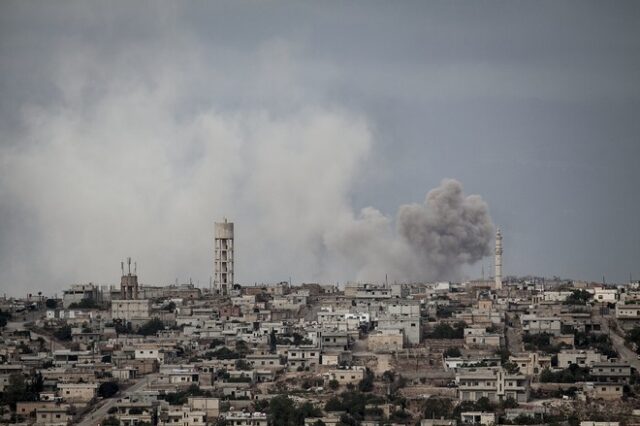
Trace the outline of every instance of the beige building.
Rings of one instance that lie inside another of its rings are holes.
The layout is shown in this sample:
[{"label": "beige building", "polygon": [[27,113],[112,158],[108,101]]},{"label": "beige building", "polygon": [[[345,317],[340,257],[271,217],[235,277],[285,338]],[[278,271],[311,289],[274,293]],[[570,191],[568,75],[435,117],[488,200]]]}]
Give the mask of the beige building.
[{"label": "beige building", "polygon": [[347,369],[337,369],[328,371],[323,375],[326,383],[335,380],[341,385],[346,385],[351,384],[356,385],[363,380],[365,372],[365,368],[359,368],[354,367]]},{"label": "beige building", "polygon": [[72,419],[72,415],[70,414],[68,405],[58,405],[49,407],[36,409],[36,425],[49,426],[67,426]]},{"label": "beige building", "polygon": [[370,333],[367,339],[367,346],[370,351],[377,352],[388,352],[397,351],[403,349],[404,335],[401,330],[377,330],[377,331]]},{"label": "beige building", "polygon": [[138,300],[116,300],[112,301],[111,310],[113,320],[114,319],[118,319],[126,321],[147,320],[150,318],[150,301],[147,299],[142,299]]},{"label": "beige building", "polygon": [[208,419],[213,419],[217,418],[220,414],[220,401],[218,398],[204,397],[189,397],[187,404],[193,411],[200,411],[205,413]]},{"label": "beige building", "polygon": [[505,370],[501,368],[477,368],[473,369],[460,371],[456,376],[456,381],[458,384],[458,397],[460,401],[476,401],[483,397],[487,398],[493,402],[512,398],[518,402],[526,402],[528,398],[528,381],[524,375],[518,374],[513,375],[507,374]]},{"label": "beige building", "polygon": [[515,363],[519,367],[520,373],[529,376],[538,376],[545,368],[549,368],[551,365],[551,356],[543,355],[536,352],[531,352],[522,354],[512,355],[509,357],[509,361]]},{"label": "beige building", "polygon": [[224,414],[224,417],[227,422],[227,424],[235,426],[267,426],[268,424],[267,416],[265,413],[257,412],[250,413],[246,412],[242,412],[232,411]]},{"label": "beige building", "polygon": [[88,402],[96,397],[98,385],[97,383],[58,383],[59,396],[63,398],[64,401],[69,402]]},{"label": "beige building", "polygon": [[558,367],[565,368],[573,364],[575,364],[581,367],[589,367],[594,364],[603,362],[607,359],[601,354],[592,350],[561,350],[557,355],[558,363]]},{"label": "beige building", "polygon": [[612,400],[619,400],[623,395],[623,384],[619,383],[599,383],[585,383],[583,387],[583,392],[591,398],[597,399]]}]

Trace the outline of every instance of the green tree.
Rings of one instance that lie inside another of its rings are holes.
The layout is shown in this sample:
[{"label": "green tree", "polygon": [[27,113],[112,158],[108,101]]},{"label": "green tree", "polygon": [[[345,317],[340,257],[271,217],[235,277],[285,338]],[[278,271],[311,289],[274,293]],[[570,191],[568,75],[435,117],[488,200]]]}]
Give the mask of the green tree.
[{"label": "green tree", "polygon": [[138,328],[138,333],[144,336],[155,335],[160,331],[165,329],[165,325],[161,319],[157,318],[153,318]]},{"label": "green tree", "polygon": [[434,397],[430,397],[425,401],[423,411],[425,419],[430,419],[449,418],[451,415],[453,409],[452,404],[450,399],[444,398]]},{"label": "green tree", "polygon": [[58,304],[57,300],[55,299],[46,299],[45,304],[46,308],[49,309],[56,309]]},{"label": "green tree", "polygon": [[106,382],[101,383],[98,389],[98,395],[104,398],[110,398],[116,394],[119,390],[119,386],[116,382],[110,381]]},{"label": "green tree", "polygon": [[372,371],[367,368],[365,371],[364,378],[359,382],[358,387],[361,392],[371,392],[374,388],[374,375]]},{"label": "green tree", "polygon": [[69,325],[65,325],[55,330],[53,334],[56,339],[64,341],[68,341],[72,339],[72,329]]},{"label": "green tree", "polygon": [[109,416],[102,422],[102,426],[120,426],[120,422],[117,418],[113,416]]},{"label": "green tree", "polygon": [[449,347],[451,348],[447,348],[444,352],[444,356],[448,358],[451,357],[459,357],[462,355],[460,349],[457,347]]}]

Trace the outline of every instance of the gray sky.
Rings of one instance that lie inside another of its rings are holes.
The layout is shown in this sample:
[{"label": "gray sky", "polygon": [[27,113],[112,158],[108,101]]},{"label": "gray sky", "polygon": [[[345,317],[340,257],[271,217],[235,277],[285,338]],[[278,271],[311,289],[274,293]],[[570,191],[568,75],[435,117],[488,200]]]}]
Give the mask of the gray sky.
[{"label": "gray sky", "polygon": [[[640,2],[552,1],[334,2],[58,2],[4,1],[0,3],[0,290],[12,294],[41,290],[56,292],[74,282],[117,283],[120,260],[129,255],[138,261],[141,282],[159,285],[190,278],[206,286],[211,272],[213,221],[226,216],[237,223],[237,279],[243,283],[283,280],[341,282],[352,279],[383,279],[383,270],[404,278],[387,263],[386,243],[396,244],[396,214],[401,205],[424,202],[425,195],[445,178],[460,180],[466,194],[479,194],[489,207],[492,222],[503,228],[505,272],[616,281],[640,278],[640,233],[637,162],[640,156]],[[463,275],[479,276],[481,262],[463,266]],[[356,248],[342,238],[353,233],[367,241]]]}]

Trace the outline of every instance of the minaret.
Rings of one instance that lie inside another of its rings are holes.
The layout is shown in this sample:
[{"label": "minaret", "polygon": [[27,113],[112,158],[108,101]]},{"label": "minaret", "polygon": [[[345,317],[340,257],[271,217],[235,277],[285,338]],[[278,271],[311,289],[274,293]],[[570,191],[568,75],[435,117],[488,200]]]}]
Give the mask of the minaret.
[{"label": "minaret", "polygon": [[214,248],[214,287],[219,295],[227,295],[232,288],[234,283],[234,224],[227,222],[226,217],[222,223],[215,223]]},{"label": "minaret", "polygon": [[495,289],[498,290],[502,289],[502,256],[503,252],[502,245],[502,237],[501,232],[499,228],[497,228],[495,246]]}]

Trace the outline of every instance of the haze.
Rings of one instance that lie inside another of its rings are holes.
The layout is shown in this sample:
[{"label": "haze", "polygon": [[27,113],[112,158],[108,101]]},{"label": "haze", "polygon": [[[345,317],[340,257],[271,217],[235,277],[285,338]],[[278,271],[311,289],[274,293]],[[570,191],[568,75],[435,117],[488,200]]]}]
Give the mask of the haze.
[{"label": "haze", "polygon": [[[245,284],[293,279],[293,283],[380,280],[461,279],[478,276],[491,262],[493,225],[499,225],[504,233],[504,274],[530,274],[623,282],[640,277],[640,232],[637,163],[640,155],[640,11],[638,2],[537,1],[409,2],[53,2],[3,1],[0,5],[0,291],[20,296],[28,291],[59,292],[73,282],[117,283],[123,257],[134,257],[142,283],[159,284],[190,280],[206,287],[212,274],[213,222],[226,217],[236,223],[236,280]],[[420,237],[403,222],[408,217],[427,233],[438,227],[424,201],[429,190],[448,187],[474,218],[459,225],[465,234],[453,246],[423,249],[430,239]]]}]

